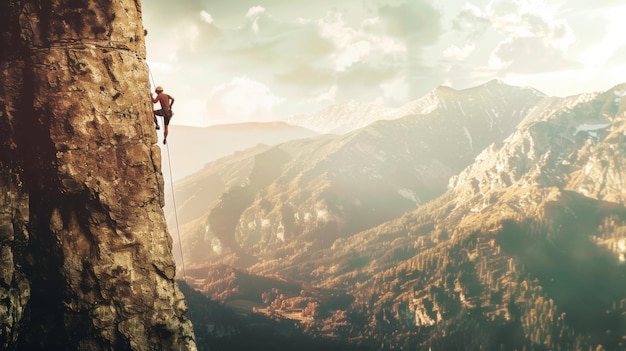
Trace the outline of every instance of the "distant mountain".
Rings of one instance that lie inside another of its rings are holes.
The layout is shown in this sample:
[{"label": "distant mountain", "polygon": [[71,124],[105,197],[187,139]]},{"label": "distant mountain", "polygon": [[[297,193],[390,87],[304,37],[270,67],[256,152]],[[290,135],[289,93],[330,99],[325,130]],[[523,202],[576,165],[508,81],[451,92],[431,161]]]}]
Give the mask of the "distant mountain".
[{"label": "distant mountain", "polygon": [[459,91],[439,87],[428,98],[439,102],[428,114],[412,115],[390,121],[380,121],[343,136],[326,136],[283,143],[275,147],[263,147],[238,154],[214,163],[177,185],[176,195],[184,251],[187,260],[194,263],[224,259],[248,260],[244,266],[257,262],[262,265],[278,255],[283,261],[303,259],[303,247],[317,250],[331,246],[335,241],[399,216],[404,212],[413,209],[445,192],[449,178],[461,171],[489,144],[502,141],[543,96],[535,90],[508,86],[498,82],[491,82],[480,87]]},{"label": "distant mountain", "polygon": [[[447,193],[401,218],[352,236],[315,255],[317,286],[345,287],[357,300],[349,310],[370,323],[345,336],[397,348],[418,344],[424,349],[484,349],[570,350],[579,349],[615,350],[624,348],[626,297],[626,213],[624,192],[626,161],[623,155],[626,138],[626,103],[620,98],[625,84],[602,94],[586,94],[563,99],[547,98],[540,102],[508,138],[487,148],[471,166],[452,179]],[[335,322],[329,317],[323,324],[331,325]]]},{"label": "distant mountain", "polygon": [[[167,150],[163,144],[158,144],[163,150],[163,159],[168,162],[168,154],[172,168],[172,177],[175,182],[199,170],[208,163],[222,157],[230,155],[236,151],[243,150],[261,144],[275,145],[288,140],[311,137],[318,134],[311,130],[301,127],[288,124],[284,122],[254,123],[247,123],[218,125],[207,127],[197,127],[170,125],[169,130]],[[164,165],[164,171],[169,173],[168,166]]]},{"label": "distant mountain", "polygon": [[[345,134],[366,126],[380,120],[392,120],[411,115],[427,114],[436,110],[447,109],[445,104],[451,100],[444,98],[447,92],[454,90],[443,85],[421,98],[409,102],[398,108],[391,108],[352,100],[332,105],[322,110],[311,113],[293,116],[287,119],[288,123],[304,127],[322,134]],[[493,80],[484,85],[489,86],[504,86],[503,81]],[[539,96],[543,96],[543,94],[533,89],[527,88],[526,90],[532,91]],[[503,90],[501,94],[506,94],[507,90]],[[477,95],[478,99],[483,98]]]},{"label": "distant mountain", "polygon": [[[626,117],[625,84],[602,93],[583,94],[564,98],[547,97],[532,89],[511,87],[495,81],[461,92],[447,88],[436,88],[427,98],[437,102],[431,112],[374,123],[342,136],[325,136],[256,149],[208,166],[203,174],[186,179],[202,189],[202,179],[211,176],[214,192],[201,213],[185,222],[183,247],[191,274],[188,281],[199,290],[228,303],[245,300],[259,313],[286,319],[301,316],[299,328],[315,338],[341,340],[378,350],[414,349],[419,350],[617,350],[626,348],[626,213]],[[199,196],[190,193],[182,196],[190,207]],[[241,270],[224,271],[222,264]]]},{"label": "distant mountain", "polygon": [[622,98],[626,84],[601,94],[586,94],[562,99],[548,98],[540,102],[507,139],[486,149],[471,166],[452,179],[447,193],[401,218],[353,236],[330,250],[318,252],[317,266],[340,268],[333,270],[319,270],[320,285],[344,286],[358,298],[350,311],[362,311],[360,318],[375,321],[356,335],[395,347],[419,344],[425,349],[477,349],[573,350],[578,349],[613,350],[624,349],[626,298],[626,195],[626,160],[623,155],[626,138],[626,103]]},{"label": "distant mountain", "polygon": [[360,102],[353,100],[332,105],[322,110],[306,114],[292,116],[286,119],[288,123],[301,126],[321,134],[344,134],[360,128],[379,120],[385,120],[398,118],[395,109],[389,108],[383,106]]}]

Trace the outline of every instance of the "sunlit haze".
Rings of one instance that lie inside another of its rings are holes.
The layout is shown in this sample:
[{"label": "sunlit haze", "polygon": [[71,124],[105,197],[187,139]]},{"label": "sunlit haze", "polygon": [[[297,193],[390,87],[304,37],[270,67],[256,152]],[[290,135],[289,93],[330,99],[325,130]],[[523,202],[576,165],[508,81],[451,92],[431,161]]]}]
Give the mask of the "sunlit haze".
[{"label": "sunlit haze", "polygon": [[265,0],[249,1],[182,0],[178,1],[150,0],[142,2],[146,39],[148,62],[155,84],[165,86],[165,91],[176,98],[174,124],[203,126],[251,121],[275,121],[294,115],[316,111],[335,103],[354,100],[393,107],[418,98],[440,85],[463,89],[497,78],[511,85],[531,86],[549,95],[564,96],[607,89],[626,80],[626,6],[622,0],[605,0],[593,2],[578,0],[465,1],[455,0],[353,0],[340,1]]}]

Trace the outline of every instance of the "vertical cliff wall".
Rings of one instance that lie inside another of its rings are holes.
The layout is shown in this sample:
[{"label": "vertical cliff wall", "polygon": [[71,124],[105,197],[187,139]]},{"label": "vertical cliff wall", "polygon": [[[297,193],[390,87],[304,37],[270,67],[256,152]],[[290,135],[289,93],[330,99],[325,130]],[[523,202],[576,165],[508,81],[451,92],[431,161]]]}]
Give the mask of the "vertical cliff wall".
[{"label": "vertical cliff wall", "polygon": [[98,350],[195,350],[191,323],[185,318],[186,304],[174,280],[175,267],[163,212],[163,181],[160,170],[161,158],[151,120],[150,89],[139,0],[4,0],[0,5],[0,349],[35,350],[39,349]]}]

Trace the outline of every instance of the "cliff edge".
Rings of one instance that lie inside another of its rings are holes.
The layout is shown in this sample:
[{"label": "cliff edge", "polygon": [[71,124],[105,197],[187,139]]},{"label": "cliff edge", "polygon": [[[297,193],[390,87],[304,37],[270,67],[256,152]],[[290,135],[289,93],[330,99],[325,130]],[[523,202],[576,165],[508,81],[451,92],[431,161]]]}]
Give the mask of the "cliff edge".
[{"label": "cliff edge", "polygon": [[76,0],[22,1],[7,0],[0,3],[0,163],[0,349],[17,350],[57,349],[62,350],[196,350],[191,322],[185,317],[187,305],[174,280],[175,266],[163,211],[163,180],[160,167],[161,157],[152,123],[149,82],[140,0]]}]

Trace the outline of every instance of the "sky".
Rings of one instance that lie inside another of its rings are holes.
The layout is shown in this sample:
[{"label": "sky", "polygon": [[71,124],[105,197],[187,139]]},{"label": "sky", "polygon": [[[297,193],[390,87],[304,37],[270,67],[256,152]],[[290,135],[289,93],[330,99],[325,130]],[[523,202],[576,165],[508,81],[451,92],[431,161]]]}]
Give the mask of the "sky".
[{"label": "sky", "polygon": [[462,90],[497,78],[510,85],[530,86],[552,96],[567,96],[586,92],[603,91],[626,81],[626,3],[622,0],[350,0],[180,0],[176,1],[144,0],[142,4],[144,26],[148,33],[146,38],[147,60],[153,81],[176,99],[172,124],[202,126],[256,121],[260,122],[279,121],[291,116],[318,111],[330,105],[353,100],[393,107],[418,99],[441,84]]}]

